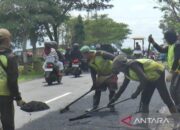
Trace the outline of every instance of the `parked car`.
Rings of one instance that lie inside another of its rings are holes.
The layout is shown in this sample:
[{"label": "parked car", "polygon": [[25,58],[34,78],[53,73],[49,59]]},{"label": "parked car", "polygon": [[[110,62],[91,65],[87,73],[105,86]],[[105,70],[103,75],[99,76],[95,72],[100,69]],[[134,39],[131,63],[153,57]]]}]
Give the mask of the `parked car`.
[{"label": "parked car", "polygon": [[103,50],[111,53],[115,55],[118,55],[124,53],[120,50],[121,49],[116,46],[118,45],[113,44],[101,44],[101,50]]}]

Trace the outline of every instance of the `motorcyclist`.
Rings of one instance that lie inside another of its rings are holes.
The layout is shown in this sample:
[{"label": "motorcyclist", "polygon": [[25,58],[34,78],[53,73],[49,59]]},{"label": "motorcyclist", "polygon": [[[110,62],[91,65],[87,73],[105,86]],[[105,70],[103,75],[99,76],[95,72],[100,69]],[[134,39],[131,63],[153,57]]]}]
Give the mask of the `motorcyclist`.
[{"label": "motorcyclist", "polygon": [[[111,74],[112,72],[112,60],[113,60],[115,56],[113,54],[103,51],[91,51],[89,47],[87,46],[85,46],[81,48],[81,52],[82,52],[84,57],[86,57],[90,68],[91,76],[93,84],[92,90],[93,89],[95,90],[95,94],[93,97],[93,108],[86,110],[89,111],[93,110],[97,108],[99,104],[101,95],[101,91],[106,91],[107,87],[109,91],[109,101],[113,97],[117,88],[117,76],[112,77],[111,79],[104,82],[103,78]],[[110,111],[115,111],[115,110],[114,106],[111,106],[110,109]]]},{"label": "motorcyclist", "polygon": [[70,54],[71,50],[70,47],[67,47],[65,53],[64,67],[64,72],[67,76],[71,71],[71,58]]},{"label": "motorcyclist", "polygon": [[112,99],[109,104],[109,106],[114,102],[120,97],[127,87],[131,79],[132,80],[141,82],[137,89],[131,96],[132,99],[135,99],[141,92],[141,99],[140,104],[139,111],[143,113],[149,113],[149,105],[150,101],[156,87],[163,101],[168,107],[170,112],[173,113],[177,113],[177,110],[168,92],[165,81],[165,69],[163,65],[150,59],[144,59],[128,60],[125,55],[120,55],[116,57],[113,62],[113,67],[112,69],[114,74],[118,74],[120,72],[124,73],[125,77],[125,78],[122,85],[121,86],[118,91]]},{"label": "motorcyclist", "polygon": [[64,62],[64,57],[62,53],[58,50],[58,45],[56,41],[52,41],[51,44],[52,42],[52,47],[55,49],[59,59],[59,61]]},{"label": "motorcyclist", "polygon": [[58,63],[60,67],[61,72],[64,68],[63,66],[64,58],[63,54],[58,50],[58,45],[56,41],[52,41],[51,44],[52,44],[52,48],[54,48],[57,54],[58,58]]},{"label": "motorcyclist", "polygon": [[70,53],[71,60],[77,59],[81,60],[82,58],[83,57],[81,52],[79,48],[79,44],[78,43],[74,43],[72,47],[72,49]]},{"label": "motorcyclist", "polygon": [[53,47],[53,45],[51,41],[50,42],[46,42],[44,43],[45,45],[43,56],[43,57],[45,60],[44,64],[43,65],[43,69],[45,69],[47,63],[49,62],[54,63],[57,67],[58,65],[58,69],[59,73],[58,73],[59,75],[61,70],[62,71],[63,70],[63,66],[62,62],[59,61],[59,59],[58,55],[56,51]]},{"label": "motorcyclist", "polygon": [[65,59],[66,61],[70,61],[71,57],[70,54],[71,50],[69,46],[68,48],[67,46],[65,54]]},{"label": "motorcyclist", "polygon": [[149,42],[153,44],[153,45],[159,52],[163,53],[167,53],[167,57],[168,69],[170,73],[169,74],[166,78],[167,81],[171,81],[170,90],[171,95],[176,105],[179,106],[179,112],[180,110],[180,44],[176,42],[178,38],[175,31],[172,30],[165,32],[164,37],[168,45],[164,47],[162,47],[156,43],[151,34],[149,37]]}]

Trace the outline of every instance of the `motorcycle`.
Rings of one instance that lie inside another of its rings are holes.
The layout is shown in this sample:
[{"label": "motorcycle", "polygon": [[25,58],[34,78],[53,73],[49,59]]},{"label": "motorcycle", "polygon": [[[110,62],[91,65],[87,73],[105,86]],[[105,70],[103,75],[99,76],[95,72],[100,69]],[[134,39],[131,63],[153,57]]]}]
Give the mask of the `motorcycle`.
[{"label": "motorcycle", "polygon": [[89,70],[89,68],[88,63],[86,58],[83,58],[81,64],[81,70],[85,72],[88,72]]},{"label": "motorcycle", "polygon": [[80,64],[81,64],[79,59],[73,59],[72,62],[72,69],[71,67],[72,71],[72,75],[76,76],[74,77],[79,77],[81,73],[81,71]]},{"label": "motorcycle", "polygon": [[57,67],[54,63],[50,62],[47,62],[44,70],[45,72],[45,79],[48,84],[48,85],[52,85],[53,82],[56,81],[60,84],[62,79],[62,74],[59,70],[58,65]]},{"label": "motorcycle", "polygon": [[70,62],[65,60],[64,63],[64,73],[65,75],[69,75],[71,72]]}]

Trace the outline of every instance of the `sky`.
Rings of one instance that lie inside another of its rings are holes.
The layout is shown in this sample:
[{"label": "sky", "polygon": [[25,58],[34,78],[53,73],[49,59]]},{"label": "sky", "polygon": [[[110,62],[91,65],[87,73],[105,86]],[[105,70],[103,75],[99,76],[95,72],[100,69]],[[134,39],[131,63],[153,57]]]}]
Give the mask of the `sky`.
[{"label": "sky", "polygon": [[[112,18],[114,21],[128,24],[130,29],[132,30],[132,34],[127,37],[129,37],[128,39],[124,41],[123,46],[124,48],[133,46],[133,40],[130,38],[135,37],[144,37],[145,39],[145,48],[147,48],[148,44],[148,43],[147,39],[150,34],[152,34],[154,38],[158,43],[162,43],[163,41],[163,36],[162,31],[163,30],[159,29],[159,22],[162,17],[163,14],[157,9],[152,8],[159,5],[154,1],[156,0],[112,0],[111,4],[112,4],[115,6],[111,9],[110,9],[98,12],[98,14],[108,14],[108,17]],[[88,14],[84,12],[73,11],[71,14],[71,15],[78,16],[80,13],[82,16]]]}]

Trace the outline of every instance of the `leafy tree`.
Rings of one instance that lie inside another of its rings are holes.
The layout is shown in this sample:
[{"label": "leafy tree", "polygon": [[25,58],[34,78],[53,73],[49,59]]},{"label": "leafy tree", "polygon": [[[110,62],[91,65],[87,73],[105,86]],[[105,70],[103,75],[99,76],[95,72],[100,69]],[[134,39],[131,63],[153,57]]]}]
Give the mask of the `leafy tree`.
[{"label": "leafy tree", "polygon": [[105,9],[113,7],[112,5],[108,4],[111,0],[95,0],[90,3],[86,2],[89,0],[58,0],[60,1],[54,0],[43,0],[48,3],[47,8],[45,8],[46,13],[46,17],[48,15],[49,17],[43,23],[44,26],[47,34],[51,41],[52,40],[59,42],[59,28],[63,22],[64,23],[69,17],[69,12],[73,10],[90,10],[99,9],[97,10]]},{"label": "leafy tree", "polygon": [[[84,44],[108,44],[115,43],[121,45],[122,41],[127,37],[127,35],[131,33],[130,29],[128,29],[128,25],[127,25],[123,23],[118,23],[107,17],[107,15],[102,15],[97,17],[96,17],[92,19],[88,19],[83,22],[84,24],[85,37]],[[74,31],[74,27],[76,23],[77,19],[78,18],[72,18],[66,22],[67,31],[66,34],[66,38],[67,36],[70,41],[67,42],[72,43],[72,36]]]},{"label": "leafy tree", "polygon": [[[26,49],[26,44],[28,39],[30,39],[33,49],[34,54],[36,54],[36,46],[37,40],[41,37],[43,32],[42,30],[42,26],[41,21],[44,20],[40,17],[43,15],[38,13],[40,12],[38,10],[44,6],[43,2],[41,1],[33,0],[35,1],[23,0],[18,0],[14,1],[10,0],[4,0],[0,1],[0,15],[1,17],[0,22],[0,26],[3,27],[8,28],[11,32],[13,35],[13,42],[14,42],[16,46],[22,46],[24,53]],[[27,58],[25,54],[23,56],[24,58],[25,63],[27,59]]]},{"label": "leafy tree", "polygon": [[[14,37],[13,41],[20,43],[22,42],[23,48],[24,51],[26,47],[26,42],[28,38],[29,23],[29,19],[27,19],[27,15],[29,15],[25,10],[24,12],[25,7],[24,9],[22,5],[25,3],[21,3],[21,7],[19,1],[16,1],[13,5],[11,2],[13,1],[8,0],[6,1],[2,0],[0,4],[0,13],[1,19],[0,21],[1,25],[0,25],[1,27],[5,27],[9,29],[14,34],[13,39]],[[25,63],[27,59],[24,54],[23,57]]]},{"label": "leafy tree", "polygon": [[84,40],[85,40],[85,35],[83,21],[81,16],[79,15],[77,19],[77,21],[75,25],[74,26],[74,31],[72,39],[73,44],[74,43],[80,43],[78,44],[82,45]]},{"label": "leafy tree", "polygon": [[29,38],[31,39],[31,43],[33,46],[33,50],[35,50],[37,40],[43,38],[38,38],[45,35],[46,33],[50,40],[59,41],[59,37],[61,28],[61,24],[66,20],[68,19],[69,13],[71,11],[75,9],[82,10],[92,10],[97,9],[97,10],[110,8],[114,7],[112,5],[108,4],[111,0],[93,0],[91,3],[87,2],[89,0],[35,0],[0,0],[0,25],[1,27],[5,27],[11,30],[11,31],[14,35],[14,39],[15,43],[22,43],[23,49],[24,51],[26,47],[26,42]]},{"label": "leafy tree", "polygon": [[169,29],[174,29],[178,32],[180,33],[180,28],[179,30],[180,24],[180,1],[178,0],[157,0],[160,2],[160,6],[158,7],[154,7],[160,9],[160,10],[165,13],[164,14],[163,18],[160,22],[160,28],[162,28],[164,32],[165,31]]},{"label": "leafy tree", "polygon": [[[60,31],[62,26],[62,24],[69,16],[69,12],[74,9],[83,10],[90,10],[99,9],[97,10],[109,8],[113,7],[107,3],[111,1],[112,0],[95,0],[91,3],[87,3],[86,1],[78,0],[25,0],[0,0],[0,27],[4,27],[10,30],[13,35],[13,42],[16,43],[16,46],[20,46],[19,45],[23,48],[23,52],[26,52],[27,40],[30,39],[33,50],[34,56],[36,53],[36,45],[37,41],[47,34],[47,35],[51,41],[52,40],[59,42]],[[26,53],[23,53],[23,61],[27,63],[27,57]]]},{"label": "leafy tree", "polygon": [[133,50],[130,48],[121,48],[122,52],[123,52],[129,56],[133,54]]},{"label": "leafy tree", "polygon": [[97,17],[97,19],[86,20],[85,23],[85,32],[86,36],[85,41],[86,44],[96,43],[103,44],[118,43],[120,44],[125,38],[126,40],[127,35],[130,34],[130,29],[128,29],[128,25],[127,25],[123,23],[118,23],[107,17],[107,15],[101,15]]}]

